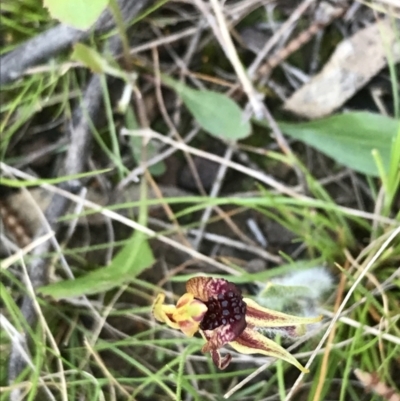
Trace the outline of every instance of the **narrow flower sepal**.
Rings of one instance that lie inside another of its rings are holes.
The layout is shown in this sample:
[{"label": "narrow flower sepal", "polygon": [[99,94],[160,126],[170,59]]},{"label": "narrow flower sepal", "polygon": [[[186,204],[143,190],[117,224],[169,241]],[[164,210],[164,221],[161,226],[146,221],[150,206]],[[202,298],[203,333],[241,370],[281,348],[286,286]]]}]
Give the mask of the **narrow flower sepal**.
[{"label": "narrow flower sepal", "polygon": [[290,315],[263,307],[248,297],[243,299],[247,306],[246,317],[247,326],[253,328],[272,328],[279,329],[279,332],[287,335],[291,337],[296,337],[304,335],[306,330],[306,325],[316,323],[322,320],[322,316],[315,317],[311,318],[294,316]]},{"label": "narrow flower sepal", "polygon": [[301,365],[291,354],[278,344],[256,331],[248,328],[247,327],[240,336],[228,344],[238,352],[244,354],[260,354],[284,360],[292,364],[304,373],[308,373],[308,370]]}]

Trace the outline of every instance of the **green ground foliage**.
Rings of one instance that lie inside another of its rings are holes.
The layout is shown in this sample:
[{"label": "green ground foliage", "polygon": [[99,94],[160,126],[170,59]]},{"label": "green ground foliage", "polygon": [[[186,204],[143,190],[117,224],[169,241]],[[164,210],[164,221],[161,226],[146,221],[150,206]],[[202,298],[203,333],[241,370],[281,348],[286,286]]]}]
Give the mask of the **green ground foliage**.
[{"label": "green ground foliage", "polygon": [[[395,400],[400,391],[400,154],[399,65],[388,49],[386,66],[331,115],[311,121],[283,110],[284,100],[322,69],[341,41],[382,17],[392,21],[400,46],[399,7],[385,8],[387,1],[348,2],[345,12],[263,77],[248,71],[258,53],[253,50],[258,39],[263,46],[275,34],[279,38],[268,55],[272,56],[316,21],[318,7],[336,2],[313,2],[295,17],[302,2],[274,1],[146,1],[127,21],[126,1],[52,1],[26,0],[3,0],[1,6],[1,75],[8,55],[24,43],[63,23],[85,30],[107,7],[111,29],[97,29],[24,69],[20,76],[1,85],[0,124],[1,189],[0,352],[0,401],[22,397],[27,400],[99,401],[234,400],[364,401]],[[201,348],[204,342],[198,333],[192,338],[155,321],[151,313],[153,299],[162,291],[172,305],[185,291],[185,281],[199,273],[229,280],[266,307],[298,315],[323,315],[323,321],[295,341],[274,337],[310,370],[304,376],[288,363],[257,355],[242,355],[230,349],[233,359],[227,370],[218,370]],[[54,194],[70,203],[46,226],[42,216],[49,217],[49,205],[59,204]],[[24,369],[9,366],[12,352],[18,354]],[[98,92],[89,93],[88,86],[95,78]],[[76,141],[85,136],[90,139],[80,148]],[[29,302],[33,311],[27,313],[23,302]],[[78,162],[70,155],[76,145]],[[35,53],[42,43],[28,50]]]}]

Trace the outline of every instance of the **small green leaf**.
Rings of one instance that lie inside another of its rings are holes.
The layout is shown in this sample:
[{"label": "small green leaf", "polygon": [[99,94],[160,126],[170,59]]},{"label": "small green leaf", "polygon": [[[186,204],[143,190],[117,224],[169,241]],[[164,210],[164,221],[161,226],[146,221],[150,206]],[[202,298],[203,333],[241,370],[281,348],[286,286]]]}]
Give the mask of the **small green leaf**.
[{"label": "small green leaf", "polygon": [[39,288],[38,291],[44,295],[47,295],[57,299],[93,294],[106,291],[129,282],[154,263],[154,258],[150,247],[147,240],[142,233],[136,231],[128,242],[124,246],[114,258],[109,266],[91,272],[83,276],[73,280],[62,281]]},{"label": "small green leaf", "polygon": [[81,43],[74,44],[74,49],[72,54],[71,59],[81,62],[88,67],[95,73],[102,73],[106,69],[107,65],[106,61],[98,52],[91,48]]},{"label": "small green leaf", "polygon": [[94,24],[106,7],[108,3],[108,0],[43,0],[44,7],[48,8],[50,15],[54,18],[65,24],[81,30],[87,30]]},{"label": "small green leaf", "polygon": [[236,140],[242,139],[251,134],[251,126],[249,121],[244,120],[241,108],[231,99],[225,95],[213,91],[205,90],[196,90],[189,87],[168,77],[164,76],[162,78],[165,83],[175,90],[182,99],[184,103],[201,127],[209,133],[217,137],[225,139]]},{"label": "small green leaf", "polygon": [[71,56],[71,59],[78,61],[82,63],[89,68],[95,73],[105,73],[122,79],[127,80],[126,74],[121,70],[112,66],[103,56],[94,49],[81,43],[74,44],[74,50]]},{"label": "small green leaf", "polygon": [[399,127],[399,121],[382,115],[366,112],[351,112],[341,114],[318,120],[301,123],[292,123],[280,122],[279,125],[284,133],[311,146],[340,163],[358,172],[373,176],[378,176],[378,170],[371,152],[375,149],[378,151],[384,165],[385,170],[388,171],[391,152],[392,141]]}]

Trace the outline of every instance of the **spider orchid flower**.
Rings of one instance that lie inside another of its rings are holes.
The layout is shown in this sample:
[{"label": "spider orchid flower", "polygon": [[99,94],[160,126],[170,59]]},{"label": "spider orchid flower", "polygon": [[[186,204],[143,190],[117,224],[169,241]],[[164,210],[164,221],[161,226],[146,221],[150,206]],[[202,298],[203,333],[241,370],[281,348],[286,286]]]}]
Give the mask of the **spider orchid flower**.
[{"label": "spider orchid flower", "polygon": [[210,352],[214,363],[219,369],[225,369],[229,364],[232,357],[227,353],[223,358],[218,349],[228,344],[239,353],[248,354],[258,353],[284,360],[294,365],[304,372],[308,372],[291,354],[279,345],[259,332],[262,328],[274,329],[291,337],[302,336],[305,332],[305,325],[315,323],[321,320],[321,317],[313,318],[296,317],[262,307],[254,301],[248,298],[243,298],[240,289],[233,284],[224,279],[204,277],[194,277],[186,283],[186,292],[178,301],[176,305],[164,305],[165,295],[159,293],[153,305],[153,314],[156,320],[163,322],[175,329],[180,329],[185,335],[192,337],[198,330],[207,343],[202,348],[203,353]]}]

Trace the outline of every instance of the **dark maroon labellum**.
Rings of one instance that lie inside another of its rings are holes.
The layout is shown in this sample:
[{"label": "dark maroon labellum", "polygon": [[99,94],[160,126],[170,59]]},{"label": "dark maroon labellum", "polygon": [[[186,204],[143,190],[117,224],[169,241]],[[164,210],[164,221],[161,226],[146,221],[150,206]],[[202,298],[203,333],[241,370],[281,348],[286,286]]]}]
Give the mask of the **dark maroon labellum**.
[{"label": "dark maroon labellum", "polygon": [[224,293],[218,294],[218,298],[211,298],[207,301],[205,303],[208,309],[200,324],[200,328],[203,330],[213,330],[222,325],[233,324],[237,323],[245,318],[246,310],[246,305],[243,301],[242,297],[240,293],[234,293],[232,290]]}]

